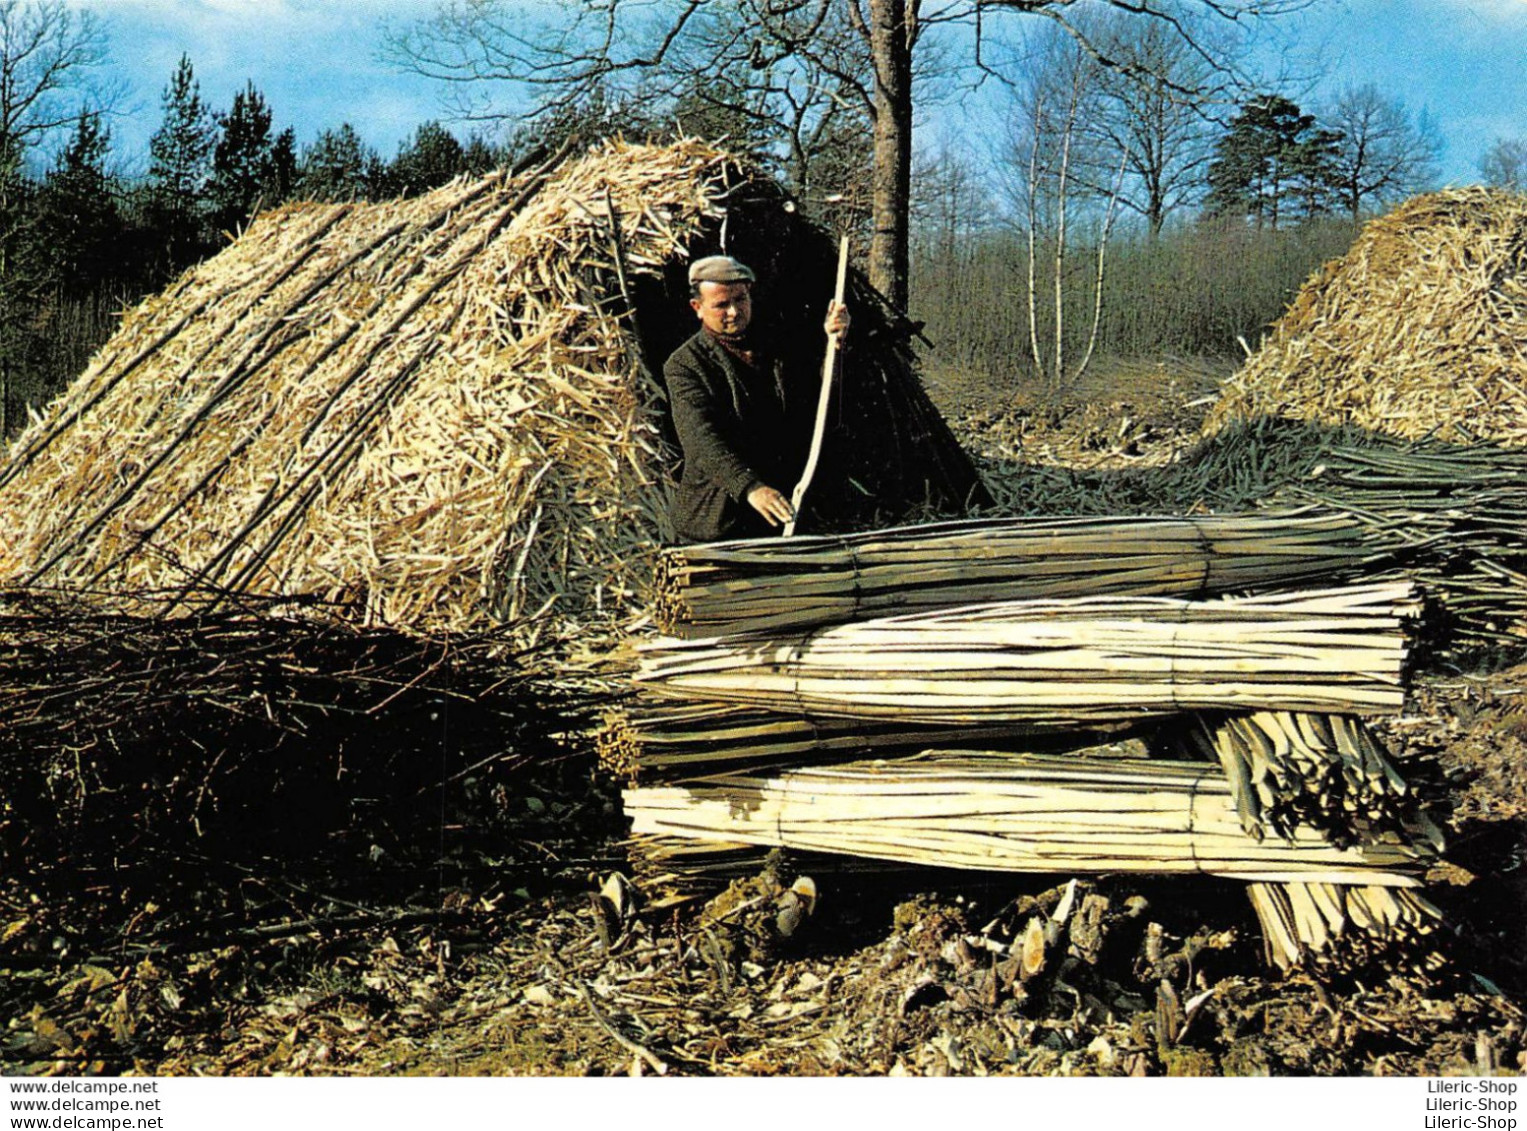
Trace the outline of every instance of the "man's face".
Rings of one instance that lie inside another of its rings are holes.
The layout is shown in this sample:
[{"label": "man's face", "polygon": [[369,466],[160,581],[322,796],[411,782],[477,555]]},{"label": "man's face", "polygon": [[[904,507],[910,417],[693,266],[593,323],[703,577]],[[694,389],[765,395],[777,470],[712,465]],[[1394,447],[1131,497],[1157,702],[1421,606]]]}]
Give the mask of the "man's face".
[{"label": "man's face", "polygon": [[751,319],[751,283],[730,283],[702,282],[699,286],[699,297],[691,300],[691,305],[703,326],[712,333],[728,336],[741,335],[747,328]]}]

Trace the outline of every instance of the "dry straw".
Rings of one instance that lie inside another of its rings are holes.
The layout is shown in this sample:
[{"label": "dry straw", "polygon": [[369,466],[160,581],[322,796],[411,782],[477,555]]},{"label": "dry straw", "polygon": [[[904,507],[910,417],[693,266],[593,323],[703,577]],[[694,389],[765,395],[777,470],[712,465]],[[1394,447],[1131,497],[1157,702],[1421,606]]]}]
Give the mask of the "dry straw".
[{"label": "dry straw", "polygon": [[1410,438],[1435,437],[1460,441],[1487,439],[1517,446],[1527,443],[1527,196],[1471,186],[1419,197],[1367,225],[1345,257],[1326,265],[1304,287],[1261,348],[1228,383],[1206,426],[1212,432],[1235,420],[1267,415],[1356,426],[1375,432]]},{"label": "dry straw", "polygon": [[[14,444],[0,473],[0,587],[47,587],[94,594],[125,611],[212,610],[234,597],[307,597],[364,621],[426,632],[476,630],[491,622],[523,623],[548,608],[571,619],[626,605],[646,587],[667,504],[661,405],[649,355],[664,321],[694,319],[668,281],[696,251],[711,250],[728,213],[747,204],[751,227],[776,233],[775,247],[831,250],[831,240],[792,215],[780,190],[721,151],[694,141],[659,147],[612,144],[578,161],[452,184],[414,200],[375,204],[293,205],[263,216],[229,248],[134,310],[81,377]],[[856,319],[883,344],[862,348],[854,370],[883,391],[852,423],[901,447],[887,467],[937,470],[917,482],[868,483],[877,504],[905,513],[929,496],[952,504],[969,496],[975,474],[922,392],[888,314],[856,279]],[[638,291],[650,301],[637,319]]]}]

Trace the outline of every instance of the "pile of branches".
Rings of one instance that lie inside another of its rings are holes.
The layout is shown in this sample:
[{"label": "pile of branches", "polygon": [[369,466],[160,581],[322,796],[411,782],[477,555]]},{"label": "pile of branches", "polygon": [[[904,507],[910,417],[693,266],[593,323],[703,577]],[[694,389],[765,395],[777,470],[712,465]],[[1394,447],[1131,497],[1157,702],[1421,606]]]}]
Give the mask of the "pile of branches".
[{"label": "pile of branches", "polygon": [[212,853],[277,852],[290,858],[352,831],[378,844],[427,818],[437,824],[447,796],[509,779],[517,770],[566,754],[560,738],[586,725],[577,691],[539,678],[536,653],[515,648],[500,635],[420,637],[305,615],[239,611],[171,619],[103,613],[57,595],[6,593],[0,604],[0,860],[42,867],[63,860],[134,858],[165,845]]}]

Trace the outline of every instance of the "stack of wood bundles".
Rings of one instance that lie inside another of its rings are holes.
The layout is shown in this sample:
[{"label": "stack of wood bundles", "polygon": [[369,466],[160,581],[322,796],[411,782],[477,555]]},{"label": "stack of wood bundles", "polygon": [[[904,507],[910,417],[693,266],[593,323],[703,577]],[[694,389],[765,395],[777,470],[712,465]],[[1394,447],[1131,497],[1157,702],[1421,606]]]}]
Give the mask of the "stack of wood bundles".
[{"label": "stack of wood bundles", "polygon": [[[668,551],[660,587],[667,621],[679,634],[641,647],[637,706],[605,730],[605,764],[631,778],[625,801],[649,875],[728,874],[745,846],[854,857],[871,863],[1066,873],[1212,873],[1261,885],[1252,901],[1267,925],[1269,960],[1285,966],[1411,943],[1435,923],[1434,908],[1407,893],[1441,844],[1379,744],[1354,715],[1397,712],[1403,700],[1407,622],[1418,610],[1408,583],[1391,582],[1307,591],[1275,591],[1287,579],[1371,567],[1384,557],[1359,521],[1308,511],[1264,516],[1144,521],[955,523],[842,537],[735,543]],[[1194,762],[1153,759],[1129,735],[1152,723]],[[1202,599],[1206,590],[1267,587],[1274,592]],[[1312,902],[1345,910],[1340,920],[1307,912]],[[874,613],[907,607],[927,610],[889,618]]]}]

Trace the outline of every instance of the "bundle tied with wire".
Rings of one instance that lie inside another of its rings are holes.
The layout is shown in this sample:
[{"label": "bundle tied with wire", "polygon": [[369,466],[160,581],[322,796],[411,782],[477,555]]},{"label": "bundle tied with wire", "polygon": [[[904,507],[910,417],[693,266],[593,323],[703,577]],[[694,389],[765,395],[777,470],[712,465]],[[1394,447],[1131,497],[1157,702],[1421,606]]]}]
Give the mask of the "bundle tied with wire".
[{"label": "bundle tied with wire", "polygon": [[905,758],[755,773],[738,772],[625,791],[624,800],[635,834],[662,835],[857,855],[906,863],[1000,871],[1088,874],[1110,873],[1207,874],[1271,883],[1303,880],[1388,887],[1415,886],[1417,874],[1435,854],[1429,846],[1391,833],[1340,848],[1317,829],[1300,826],[1277,838],[1247,837],[1229,785],[1217,766],[1154,759],[1127,761],[1060,755],[934,751]]},{"label": "bundle tied with wire", "polygon": [[1406,582],[1196,601],[1167,598],[1090,598],[1000,602],[824,627],[797,637],[746,634],[690,641],[664,639],[641,647],[637,684],[654,694],[758,707],[811,718],[902,719],[923,725],[978,726],[1041,721],[1080,728],[1196,710],[1250,709],[1392,714],[1402,708],[1407,644],[1402,622],[1417,611],[1411,587]]},{"label": "bundle tied with wire", "polygon": [[[872,752],[878,755],[915,752],[926,748],[983,745],[996,749],[1032,749],[1050,742],[1074,741],[1078,728],[1066,722],[1031,721],[985,725],[921,725],[914,719],[809,718],[761,709],[704,702],[687,702],[645,693],[607,715],[595,739],[601,767],[618,777],[647,783],[728,770],[850,759]],[[1127,725],[1093,727],[1101,741]]]},{"label": "bundle tied with wire", "polygon": [[656,612],[663,630],[686,637],[763,631],[851,621],[909,611],[1014,599],[1168,595],[1189,597],[1278,588],[1361,577],[1385,566],[1387,555],[1366,524],[1350,516],[1307,508],[1257,513],[1195,516],[1119,516],[1062,520],[1017,518],[935,523],[844,535],[736,541],[665,549],[658,559]]}]

